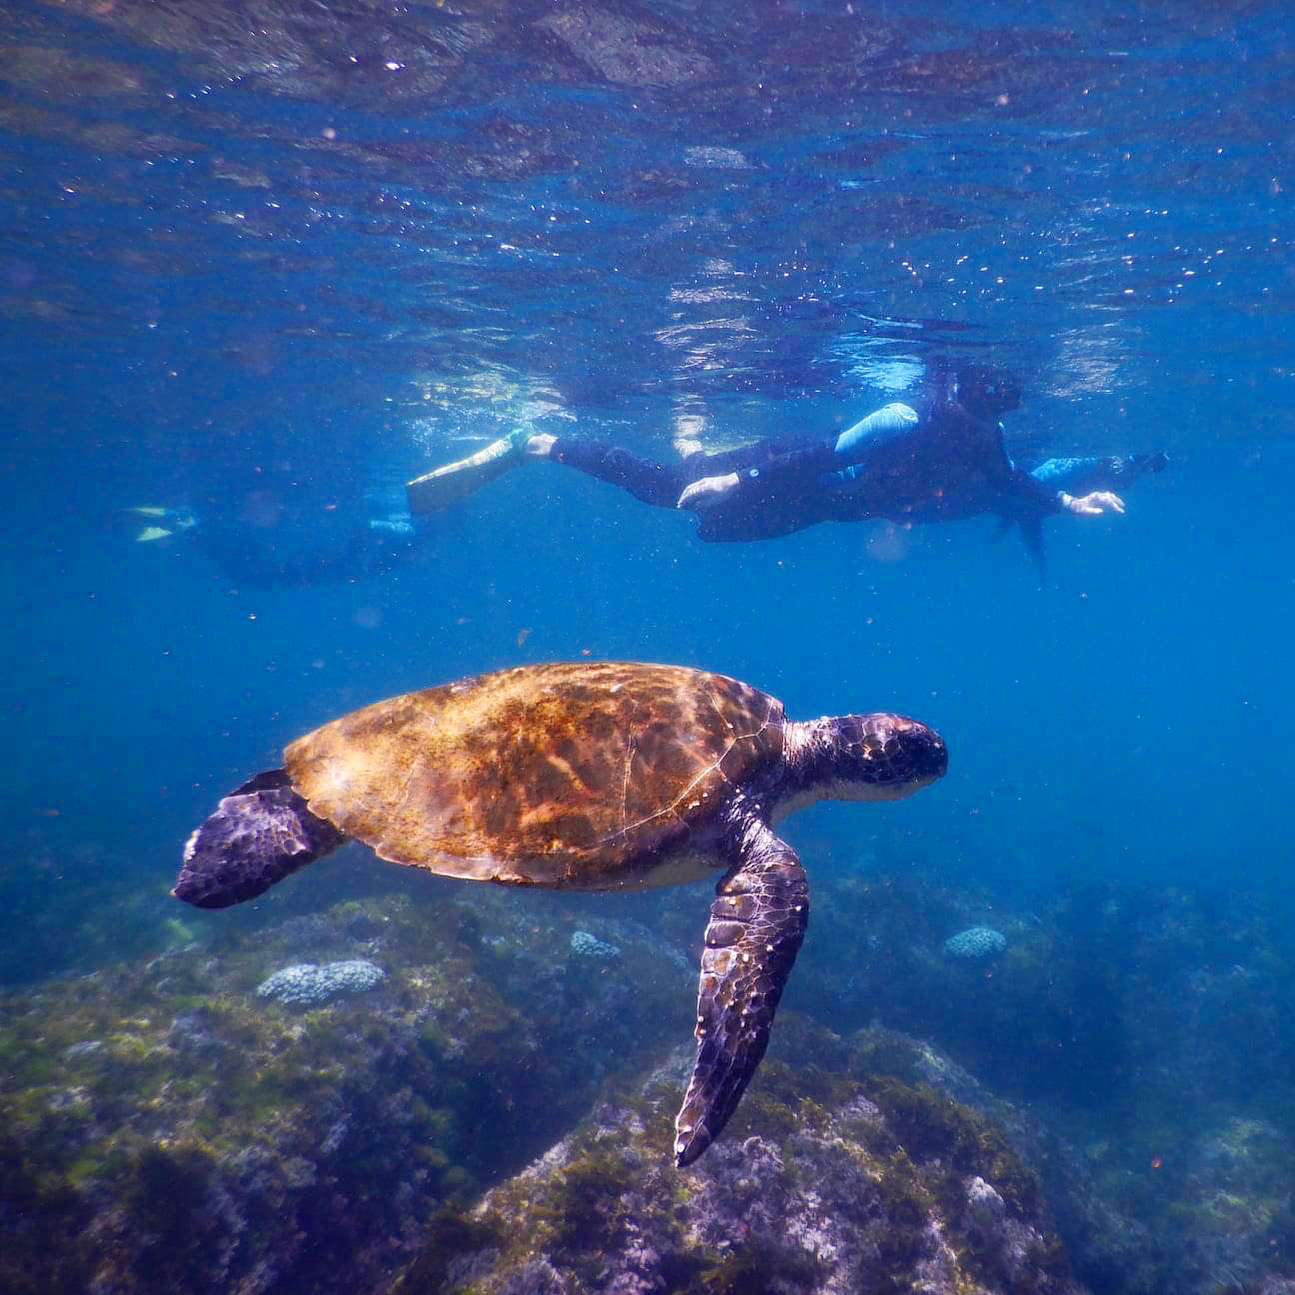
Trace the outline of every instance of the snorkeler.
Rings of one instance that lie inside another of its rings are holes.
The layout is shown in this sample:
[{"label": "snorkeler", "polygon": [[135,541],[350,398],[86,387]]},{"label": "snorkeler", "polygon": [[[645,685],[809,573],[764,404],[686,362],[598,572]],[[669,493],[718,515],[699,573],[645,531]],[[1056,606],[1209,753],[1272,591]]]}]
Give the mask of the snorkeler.
[{"label": "snorkeler", "polygon": [[214,494],[201,509],[142,507],[129,510],[151,521],[135,539],[153,544],[175,535],[191,538],[228,578],[239,584],[260,589],[300,587],[328,580],[358,580],[381,575],[407,564],[417,557],[427,526],[403,512],[370,518],[358,499],[348,508],[288,483],[263,482],[252,490]]},{"label": "snorkeler", "polygon": [[774,538],[826,521],[889,520],[903,522],[948,521],[989,513],[1019,527],[1030,550],[1041,553],[1041,519],[1052,514],[1095,515],[1125,509],[1113,486],[1164,466],[1164,455],[1143,455],[1120,459],[1055,459],[1025,473],[1008,456],[999,417],[1019,406],[1020,383],[1001,370],[967,366],[941,378],[923,416],[908,404],[890,403],[827,442],[766,440],[713,454],[697,451],[670,465],[656,462],[595,438],[547,435],[525,425],[473,456],[438,469],[408,484],[411,513],[433,512],[527,458],[548,458],[620,487],[653,506],[696,510],[700,539],[725,542]]}]

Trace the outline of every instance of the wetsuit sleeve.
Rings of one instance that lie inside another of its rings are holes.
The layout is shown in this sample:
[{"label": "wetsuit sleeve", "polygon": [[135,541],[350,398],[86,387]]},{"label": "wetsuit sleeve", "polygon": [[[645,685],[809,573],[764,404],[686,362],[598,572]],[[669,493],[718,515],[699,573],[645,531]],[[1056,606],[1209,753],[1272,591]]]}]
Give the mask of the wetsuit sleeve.
[{"label": "wetsuit sleeve", "polygon": [[771,442],[763,446],[766,452],[760,461],[736,469],[739,480],[739,488],[752,491],[779,492],[795,489],[799,482],[815,480],[837,463],[833,442],[819,442],[806,445]]},{"label": "wetsuit sleeve", "polygon": [[1169,459],[1162,453],[1145,453],[1126,456],[1087,456],[1050,458],[1031,470],[1030,476],[1055,490],[1081,496],[1092,491],[1125,487],[1141,474],[1161,471]]},{"label": "wetsuit sleeve", "polygon": [[1036,480],[1057,490],[1064,490],[1071,493],[1090,479],[1093,472],[1104,460],[1094,457],[1055,457],[1047,460],[1030,470],[1030,475]]}]

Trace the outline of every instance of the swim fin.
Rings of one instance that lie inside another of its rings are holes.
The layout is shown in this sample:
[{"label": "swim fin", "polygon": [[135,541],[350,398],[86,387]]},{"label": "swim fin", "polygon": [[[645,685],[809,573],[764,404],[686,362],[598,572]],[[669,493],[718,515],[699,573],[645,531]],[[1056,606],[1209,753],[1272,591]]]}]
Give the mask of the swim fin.
[{"label": "swim fin", "polygon": [[472,493],[508,470],[520,461],[522,448],[533,433],[529,426],[524,426],[493,442],[470,456],[442,466],[407,483],[406,488],[410,513],[416,516],[438,512]]},{"label": "swim fin", "polygon": [[172,531],[168,529],[156,526],[149,526],[136,536],[136,542],[150,542],[160,540],[171,535]]}]

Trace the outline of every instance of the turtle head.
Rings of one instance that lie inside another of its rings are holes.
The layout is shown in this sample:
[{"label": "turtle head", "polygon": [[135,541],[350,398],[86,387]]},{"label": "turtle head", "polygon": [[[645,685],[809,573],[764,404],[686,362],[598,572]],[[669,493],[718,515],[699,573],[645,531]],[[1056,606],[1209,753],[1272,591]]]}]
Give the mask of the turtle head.
[{"label": "turtle head", "polygon": [[781,812],[818,799],[877,801],[902,799],[941,778],[947,770],[947,748],[937,732],[914,719],[887,712],[822,718],[789,727],[784,751],[788,762],[789,786]]},{"label": "turtle head", "polygon": [[939,734],[920,722],[898,714],[880,712],[871,714],[846,716],[829,721],[834,727],[836,753],[834,767],[837,780],[845,786],[839,798],[873,800],[899,799],[925,787],[946,774],[948,760],[947,749]]}]

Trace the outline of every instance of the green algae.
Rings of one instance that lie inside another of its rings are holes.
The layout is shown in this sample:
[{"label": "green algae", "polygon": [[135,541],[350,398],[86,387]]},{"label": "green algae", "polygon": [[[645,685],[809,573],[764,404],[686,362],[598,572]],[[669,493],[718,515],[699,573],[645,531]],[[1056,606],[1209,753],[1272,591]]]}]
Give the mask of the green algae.
[{"label": "green algae", "polygon": [[827,1275],[827,1267],[804,1253],[794,1254],[753,1243],[748,1243],[730,1250],[713,1262],[693,1261],[701,1267],[686,1285],[675,1287],[681,1295],[777,1295],[789,1288],[816,1289]]},{"label": "green algae", "polygon": [[447,1206],[438,1211],[428,1222],[423,1232],[423,1246],[419,1254],[390,1288],[387,1295],[450,1295],[465,1288],[449,1286],[450,1272],[456,1261],[481,1252],[500,1248],[504,1241],[504,1234],[497,1224],[477,1218],[452,1206]]},{"label": "green algae", "polygon": [[218,1238],[204,1207],[214,1182],[216,1165],[208,1152],[192,1144],[170,1147],[149,1144],[138,1151],[131,1159],[119,1197],[139,1227],[158,1239],[133,1259],[133,1276],[147,1287],[182,1289],[192,1274],[208,1270],[218,1255]]},{"label": "green algae", "polygon": [[[11,1195],[31,1202],[31,1226],[47,1237],[80,1232],[84,1219],[107,1205],[121,1212],[121,1256],[115,1243],[88,1264],[98,1274],[134,1272],[122,1290],[191,1288],[222,1263],[203,1227],[185,1229],[184,1218],[203,1194],[219,1189],[242,1215],[236,1253],[241,1263],[283,1247],[283,1225],[229,1179],[244,1153],[255,1150],[269,1170],[257,1170],[274,1199],[314,1213],[345,1200],[381,1234],[396,1184],[409,1179],[426,1200],[465,1198],[479,1191],[481,1173],[552,1139],[564,1104],[551,1098],[556,1087],[572,1105],[586,1099],[577,1084],[517,1086],[539,1049],[527,1002],[514,1003],[481,973],[502,960],[474,938],[475,917],[452,924],[456,940],[446,946],[421,916],[395,905],[389,920],[354,904],[342,920],[380,928],[388,946],[389,979],[381,995],[295,1012],[254,997],[262,973],[295,958],[266,938],[234,944],[218,964],[197,951],[174,954],[155,967],[124,967],[14,996],[0,1024],[0,1112],[31,1169],[20,1181],[12,1164]],[[0,1261],[0,1288],[58,1290],[74,1248],[56,1258],[33,1249],[31,1282],[20,1271],[23,1246],[15,1241]],[[303,1167],[300,1186],[285,1185],[278,1167],[293,1155]],[[86,1290],[94,1279],[78,1268],[67,1289]],[[401,962],[397,952],[406,939],[418,956]],[[355,956],[354,945],[340,944],[337,953]]]},{"label": "green algae", "polygon": [[564,1164],[537,1190],[523,1180],[510,1185],[500,1198],[503,1206],[494,1213],[497,1220],[526,1218],[526,1228],[516,1231],[508,1248],[509,1255],[521,1256],[549,1251],[574,1254],[589,1242],[601,1250],[619,1245],[627,1220],[623,1197],[632,1184],[631,1170],[621,1148],[599,1138],[596,1131],[587,1129],[574,1135],[567,1146]]},{"label": "green algae", "polygon": [[560,1254],[586,1247],[610,1251],[621,1247],[628,1221],[623,1196],[628,1183],[627,1164],[614,1148],[591,1136],[575,1143],[572,1159],[557,1173],[552,1189],[533,1206],[533,1215],[549,1248]]},{"label": "green algae", "polygon": [[860,1084],[811,1062],[796,1069],[777,1059],[765,1058],[729,1124],[724,1136],[739,1139],[756,1134],[783,1142],[799,1129],[821,1130],[830,1119],[830,1111],[841,1106],[862,1092]]},{"label": "green algae", "polygon": [[880,1174],[877,1181],[878,1204],[887,1224],[878,1237],[878,1256],[880,1263],[877,1292],[881,1295],[909,1291],[912,1283],[910,1275],[914,1264],[926,1248],[926,1229],[935,1205],[932,1195],[906,1153],[901,1148],[880,1164]]},{"label": "green algae", "polygon": [[7,1219],[0,1255],[0,1288],[12,1295],[82,1295],[90,1286],[92,1267],[83,1237],[92,1212],[89,1200],[57,1166],[32,1155],[32,1150],[21,1137],[13,1137],[7,1110],[0,1110],[0,1156],[0,1198],[5,1204]]},{"label": "green algae", "polygon": [[[613,1106],[610,1126],[587,1125],[565,1142],[556,1164],[536,1169],[496,1188],[473,1221],[487,1225],[489,1239],[475,1233],[470,1244],[488,1270],[479,1287],[445,1288],[461,1295],[505,1287],[537,1260],[550,1263],[580,1290],[599,1288],[609,1257],[623,1254],[637,1236],[650,1236],[657,1276],[674,1295],[761,1295],[787,1289],[813,1290],[827,1280],[831,1268],[809,1251],[751,1234],[717,1250],[689,1239],[688,1220],[697,1183],[669,1166],[668,1116],[678,1098],[674,1085],[656,1079],[636,1098]],[[867,1215],[878,1220],[869,1289],[880,1295],[907,1295],[916,1290],[917,1263],[930,1253],[933,1219],[954,1251],[953,1289],[969,1294],[1002,1284],[992,1240],[982,1246],[959,1231],[966,1204],[962,1175],[976,1172],[1009,1188],[1017,1163],[989,1122],[932,1090],[880,1078],[868,1086],[812,1063],[799,1072],[776,1060],[746,1095],[756,1099],[746,1126],[727,1136],[757,1135],[778,1141],[788,1185],[814,1172],[791,1152],[809,1147],[783,1139],[792,1129],[822,1135],[853,1157],[873,1184]],[[1042,1237],[1031,1268],[1011,1287],[1011,1295],[1044,1295],[1062,1289],[1065,1261],[1056,1238]],[[866,1087],[877,1089],[879,1117],[848,1113]],[[910,1153],[897,1127],[882,1122],[887,1108],[919,1146]],[[412,1268],[392,1295],[433,1290],[428,1283],[414,1286]],[[843,1118],[862,1140],[842,1144]],[[429,1271],[443,1274],[440,1257],[430,1255]],[[428,1242],[433,1251],[445,1251],[443,1242]]]},{"label": "green algae", "polygon": [[[38,1213],[48,1234],[73,1236],[108,1193],[126,1213],[130,1232],[158,1236],[159,1244],[91,1260],[67,1289],[86,1290],[94,1275],[135,1273],[122,1291],[195,1288],[219,1270],[218,1235],[201,1224],[182,1237],[183,1218],[230,1184],[231,1163],[254,1150],[273,1168],[263,1196],[238,1185],[237,1271],[278,1248],[295,1229],[324,1237],[314,1258],[294,1260],[293,1281],[309,1289],[308,1272],[344,1269],[349,1230],[331,1228],[329,1209],[344,1201],[356,1228],[373,1235],[396,1230],[390,1206],[397,1185],[414,1182],[422,1200],[467,1202],[491,1179],[547,1147],[570,1113],[586,1106],[595,1089],[565,1015],[581,985],[528,996],[531,968],[480,937],[481,918],[447,916],[430,932],[427,917],[406,906],[381,923],[389,980],[371,997],[298,1012],[254,998],[260,976],[291,958],[263,936],[198,969],[188,954],[169,958],[161,980],[137,969],[57,987],[0,1025],[0,1057],[10,1058],[12,1127],[31,1153]],[[721,1253],[683,1242],[681,1221],[696,1187],[668,1163],[677,1085],[664,1080],[625,1104],[631,1131],[616,1139],[577,1135],[567,1147],[567,1162],[543,1183],[507,1184],[494,1211],[470,1216],[450,1207],[427,1227],[426,1245],[397,1290],[439,1292],[457,1259],[497,1249],[513,1264],[539,1254],[566,1254],[584,1282],[597,1280],[590,1251],[614,1252],[640,1221],[676,1243],[661,1256],[673,1290],[693,1295],[763,1290],[781,1273],[787,1283],[812,1281],[813,1262],[743,1243]],[[778,1143],[793,1178],[792,1134],[826,1131],[841,1107],[872,1091],[840,1072],[845,1045],[789,1013],[778,1041],[808,1039],[812,1059],[798,1069],[768,1057],[725,1137],[761,1136]],[[916,1241],[912,1222],[933,1196],[894,1138],[861,1118],[854,1152],[900,1223],[889,1240],[897,1273]],[[616,1058],[621,1073],[640,1065],[672,1014],[651,1011],[641,1048]],[[284,1185],[279,1168],[294,1156],[303,1167],[301,1186]],[[347,921],[377,923],[369,907],[355,904]],[[655,978],[616,967],[636,989]],[[68,1056],[68,1049],[89,1040],[101,1050]],[[62,1291],[54,1280],[26,1289]],[[176,1032],[180,1012],[196,1018]]]},{"label": "green algae", "polygon": [[923,1083],[909,1085],[891,1076],[875,1076],[864,1088],[885,1115],[887,1123],[910,1156],[923,1161],[940,1159],[946,1167],[946,1197],[954,1197],[961,1176],[976,1174],[991,1184],[1014,1212],[1023,1217],[1039,1210],[1043,1196],[1037,1175],[1022,1162],[1001,1131],[991,1120]]}]

